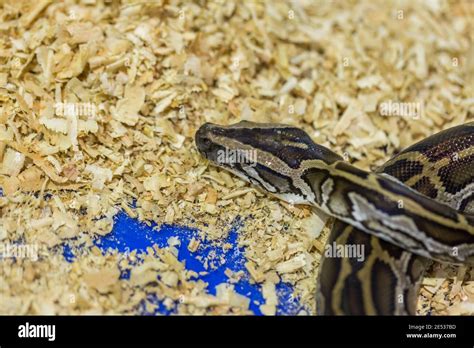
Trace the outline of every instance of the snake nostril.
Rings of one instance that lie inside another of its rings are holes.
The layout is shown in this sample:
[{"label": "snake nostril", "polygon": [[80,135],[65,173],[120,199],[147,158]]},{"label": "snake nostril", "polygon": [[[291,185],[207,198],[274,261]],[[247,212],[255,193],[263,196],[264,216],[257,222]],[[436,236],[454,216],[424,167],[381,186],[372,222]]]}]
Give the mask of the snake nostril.
[{"label": "snake nostril", "polygon": [[207,138],[203,138],[201,141],[203,146],[205,149],[209,149],[211,146],[211,141]]},{"label": "snake nostril", "polygon": [[198,131],[198,132],[196,135],[196,144],[199,151],[204,154],[211,148],[212,144],[212,143],[209,138],[208,138]]}]

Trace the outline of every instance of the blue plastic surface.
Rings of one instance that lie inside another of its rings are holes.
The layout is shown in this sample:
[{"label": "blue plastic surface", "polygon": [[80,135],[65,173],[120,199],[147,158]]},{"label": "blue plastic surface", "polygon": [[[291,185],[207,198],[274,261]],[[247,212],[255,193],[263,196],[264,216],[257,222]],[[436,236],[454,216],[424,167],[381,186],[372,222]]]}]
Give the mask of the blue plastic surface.
[{"label": "blue plastic surface", "polygon": [[[242,270],[245,274],[239,282],[235,284],[235,291],[250,298],[250,310],[257,315],[261,315],[259,308],[264,302],[261,285],[249,283],[250,276],[244,265],[246,260],[242,249],[238,248],[237,243],[238,232],[240,225],[240,221],[236,220],[230,228],[226,242],[233,246],[225,251],[209,242],[202,243],[197,251],[193,253],[189,252],[187,246],[192,237],[197,235],[198,231],[190,228],[168,225],[163,225],[158,231],[155,226],[149,226],[129,217],[122,212],[116,216],[113,231],[108,235],[97,240],[96,244],[104,253],[111,249],[115,249],[123,253],[137,250],[137,253],[146,252],[146,248],[156,244],[160,247],[166,247],[168,239],[173,236],[179,238],[181,245],[177,247],[179,251],[178,259],[185,262],[185,268],[196,272],[207,271],[208,274],[195,278],[208,283],[208,290],[210,294],[216,294],[216,285],[230,282],[224,272],[228,268],[235,272]],[[292,289],[288,284],[281,282],[276,286],[280,304],[277,308],[277,315],[296,315],[302,308],[297,298],[293,298]],[[225,262],[214,269],[205,269],[201,261],[196,258],[199,256],[206,257],[209,253],[213,253],[217,256],[223,255]],[[161,314],[175,314],[176,308],[168,310],[155,298],[151,297],[147,300],[159,305],[157,311]],[[63,255],[69,262],[75,258],[73,252],[66,242],[63,247]],[[146,313],[144,304],[139,313],[146,315],[157,313]],[[130,274],[123,272],[122,278],[127,279]]]}]

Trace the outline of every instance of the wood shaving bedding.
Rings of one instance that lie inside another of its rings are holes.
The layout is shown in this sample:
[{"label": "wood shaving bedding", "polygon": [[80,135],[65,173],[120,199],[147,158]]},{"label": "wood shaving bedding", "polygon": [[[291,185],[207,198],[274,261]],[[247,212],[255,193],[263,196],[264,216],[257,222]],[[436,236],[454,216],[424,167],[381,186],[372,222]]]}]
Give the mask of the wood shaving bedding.
[{"label": "wood shaving bedding", "polygon": [[[228,227],[237,216],[245,218],[237,240],[244,253],[251,281],[262,285],[265,302],[260,308],[263,314],[274,315],[278,304],[275,286],[280,280],[293,285],[293,295],[306,307],[304,313],[315,314],[314,297],[315,281],[329,226],[324,219],[306,207],[292,206],[263,194],[240,180],[210,165],[198,155],[193,142],[194,133],[203,122],[232,123],[242,119],[293,124],[306,130],[316,141],[331,148],[362,169],[374,169],[401,149],[441,129],[473,120],[473,7],[469,0],[416,2],[363,0],[356,3],[299,1],[256,2],[252,1],[210,1],[197,4],[186,1],[7,1],[0,3],[0,184],[4,196],[0,198],[0,243],[7,245],[18,240],[41,249],[37,261],[3,259],[0,264],[0,314],[58,314],[135,313],[150,293],[181,314],[249,314],[249,299],[237,293],[231,284],[243,276],[227,272],[230,281],[219,285],[215,296],[176,257],[174,240],[166,248],[151,247],[145,255],[111,253],[104,255],[93,247],[93,239],[111,232],[114,216],[121,210],[145,223],[175,223],[197,227],[201,233],[186,248],[195,253],[204,239],[225,246]],[[419,314],[474,314],[474,270],[435,264],[431,269],[419,297]],[[418,113],[411,115],[387,114],[385,108],[413,102]],[[84,246],[71,264],[65,260],[58,245]],[[120,278],[124,270],[130,270],[130,281]],[[203,259],[210,268],[221,260]],[[148,312],[157,309],[153,302],[145,302]]]}]

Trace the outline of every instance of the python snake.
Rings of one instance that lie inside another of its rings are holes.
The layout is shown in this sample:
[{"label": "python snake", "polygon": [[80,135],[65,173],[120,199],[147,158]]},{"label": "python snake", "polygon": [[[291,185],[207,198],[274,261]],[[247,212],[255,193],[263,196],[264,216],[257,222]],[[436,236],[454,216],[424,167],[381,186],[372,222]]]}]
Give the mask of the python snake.
[{"label": "python snake", "polygon": [[197,131],[195,139],[199,152],[213,163],[228,170],[289,203],[312,205],[337,219],[330,234],[328,244],[364,246],[365,258],[363,262],[354,258],[323,257],[316,294],[317,310],[319,314],[415,314],[417,294],[424,271],[431,260],[460,264],[474,264],[474,122],[454,127],[431,136],[407,148],[374,172],[367,172],[354,167],[332,151],[313,142],[303,130],[291,126],[275,124],[262,124],[243,121],[228,127],[206,123]]}]

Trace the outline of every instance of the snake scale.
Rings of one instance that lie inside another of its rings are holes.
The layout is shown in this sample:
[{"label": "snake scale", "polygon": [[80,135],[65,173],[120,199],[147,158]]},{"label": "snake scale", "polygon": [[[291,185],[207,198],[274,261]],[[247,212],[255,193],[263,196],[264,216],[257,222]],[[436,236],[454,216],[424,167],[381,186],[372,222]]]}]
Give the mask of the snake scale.
[{"label": "snake scale", "polygon": [[435,134],[405,149],[374,172],[363,171],[345,161],[340,156],[323,146],[314,143],[309,135],[299,128],[277,124],[265,124],[244,121],[228,126],[223,126],[207,123],[201,126],[194,137],[200,153],[214,164],[226,169],[247,181],[291,204],[310,204],[336,219],[327,243],[364,246],[364,261],[348,257],[323,257],[318,280],[316,297],[318,314],[368,315],[394,315],[415,314],[417,294],[424,271],[432,260],[457,264],[474,264],[474,122],[454,127]]}]

